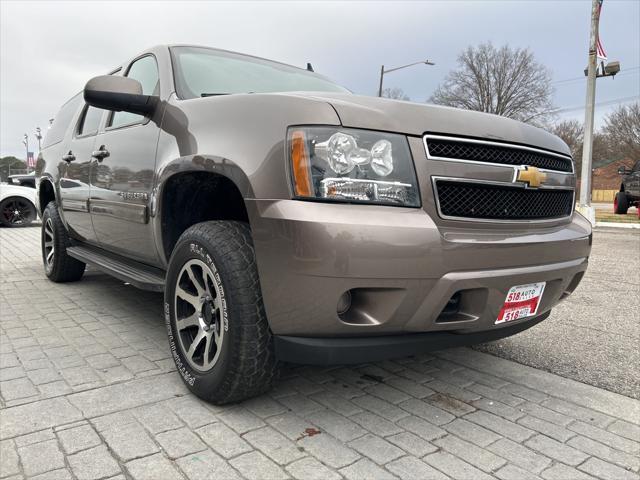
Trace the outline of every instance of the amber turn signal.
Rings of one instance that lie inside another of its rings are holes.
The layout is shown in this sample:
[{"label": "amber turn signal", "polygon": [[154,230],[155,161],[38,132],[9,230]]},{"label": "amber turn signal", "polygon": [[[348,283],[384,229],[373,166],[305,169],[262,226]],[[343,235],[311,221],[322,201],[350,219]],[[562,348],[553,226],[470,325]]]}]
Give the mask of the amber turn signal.
[{"label": "amber turn signal", "polygon": [[290,136],[290,141],[292,169],[295,192],[297,196],[309,197],[313,195],[311,178],[310,173],[310,160],[306,144],[304,131],[300,130],[294,130]]}]

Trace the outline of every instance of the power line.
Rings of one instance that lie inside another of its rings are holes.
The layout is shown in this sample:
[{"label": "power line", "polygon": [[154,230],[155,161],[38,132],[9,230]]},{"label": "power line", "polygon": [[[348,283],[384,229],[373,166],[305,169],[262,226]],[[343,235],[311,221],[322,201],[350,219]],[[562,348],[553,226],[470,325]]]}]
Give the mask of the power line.
[{"label": "power line", "polygon": [[[640,100],[640,96],[636,95],[635,96],[621,97],[621,98],[604,101],[595,103],[595,106],[603,106],[615,104],[620,104],[625,103],[636,100]],[[568,107],[556,109],[551,111],[551,113],[561,113],[565,112],[574,111],[584,110],[586,106],[578,106],[574,107]]]},{"label": "power line", "polygon": [[[585,78],[577,78],[569,82],[568,80],[567,80],[562,83],[558,84],[554,84],[555,87],[559,87],[572,86],[577,83],[581,83],[585,81]],[[640,74],[640,70],[636,71],[627,71],[617,74],[616,73],[616,77],[632,75],[636,75]]]}]

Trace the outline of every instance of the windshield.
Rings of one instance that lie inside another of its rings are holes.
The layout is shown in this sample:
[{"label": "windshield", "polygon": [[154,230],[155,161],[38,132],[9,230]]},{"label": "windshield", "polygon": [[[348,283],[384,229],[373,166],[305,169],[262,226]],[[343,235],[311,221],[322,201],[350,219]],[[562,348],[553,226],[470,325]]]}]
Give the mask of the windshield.
[{"label": "windshield", "polygon": [[176,87],[179,98],[186,99],[207,96],[240,93],[261,93],[295,91],[315,91],[348,93],[348,90],[333,83],[322,76],[305,70],[279,63],[243,55],[200,47],[171,47]]}]

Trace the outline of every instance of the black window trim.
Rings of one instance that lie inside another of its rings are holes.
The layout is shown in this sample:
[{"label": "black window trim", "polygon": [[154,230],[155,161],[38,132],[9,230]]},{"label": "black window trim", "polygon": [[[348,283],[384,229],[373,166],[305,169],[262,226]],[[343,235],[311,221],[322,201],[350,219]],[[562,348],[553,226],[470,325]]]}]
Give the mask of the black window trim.
[{"label": "black window trim", "polygon": [[[104,133],[132,127],[147,125],[150,121],[152,117],[143,116],[142,120],[116,126],[111,126],[111,123],[116,112],[111,110],[107,117],[104,129]],[[134,63],[143,58],[149,56],[153,58],[155,62],[158,75],[158,83],[160,86],[160,75],[158,61],[156,55],[150,52],[148,52],[137,57],[130,61],[126,68],[124,75],[126,77]],[[120,68],[113,73],[122,72],[123,68]]]},{"label": "black window trim", "polygon": [[89,108],[93,108],[90,105],[85,103],[82,109],[81,113],[77,119],[72,138],[77,139],[87,138],[93,136],[97,136],[100,132],[100,128],[102,125],[104,118],[104,109],[97,109],[102,111],[102,115],[97,127],[95,131],[80,134],[79,132],[81,127],[83,127],[84,121]]}]

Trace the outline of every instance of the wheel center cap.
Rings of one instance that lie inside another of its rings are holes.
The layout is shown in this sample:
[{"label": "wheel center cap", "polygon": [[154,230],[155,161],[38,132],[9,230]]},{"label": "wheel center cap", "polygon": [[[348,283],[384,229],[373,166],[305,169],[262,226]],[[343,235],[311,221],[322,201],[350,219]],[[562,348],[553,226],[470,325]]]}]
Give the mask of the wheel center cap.
[{"label": "wheel center cap", "polygon": [[210,324],[215,323],[214,310],[214,309],[213,305],[211,301],[205,301],[202,308],[202,317],[204,321],[207,325],[212,325]]}]

